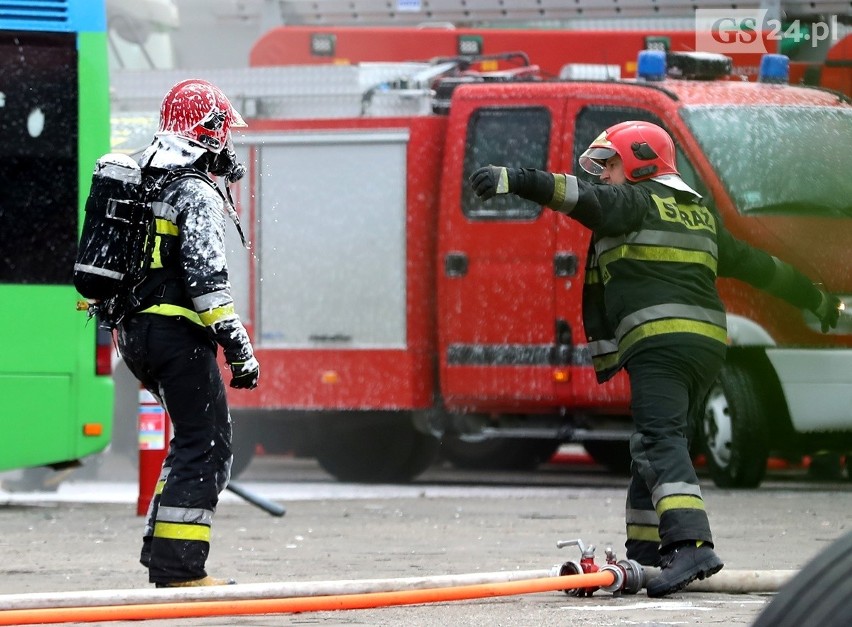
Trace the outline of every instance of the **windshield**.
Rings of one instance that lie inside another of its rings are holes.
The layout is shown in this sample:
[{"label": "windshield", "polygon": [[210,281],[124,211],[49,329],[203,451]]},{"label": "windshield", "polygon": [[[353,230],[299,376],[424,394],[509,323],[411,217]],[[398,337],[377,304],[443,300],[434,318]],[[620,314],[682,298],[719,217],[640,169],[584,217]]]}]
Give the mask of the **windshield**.
[{"label": "windshield", "polygon": [[682,115],[726,188],[739,212],[745,215],[772,214],[835,217],[852,217],[852,108],[826,107],[791,107],[772,106],[758,107],[753,106],[705,106],[684,108]]}]

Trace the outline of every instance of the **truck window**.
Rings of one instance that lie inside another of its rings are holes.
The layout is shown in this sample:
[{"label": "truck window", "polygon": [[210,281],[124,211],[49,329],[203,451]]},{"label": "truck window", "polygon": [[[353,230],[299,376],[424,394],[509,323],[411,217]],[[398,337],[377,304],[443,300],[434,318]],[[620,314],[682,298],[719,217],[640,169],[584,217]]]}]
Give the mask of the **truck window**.
[{"label": "truck window", "polygon": [[852,217],[852,150],[852,109],[839,107],[768,106],[752,106],[716,106],[684,107],[682,114],[728,192],[735,207],[742,215],[799,215],[829,217]]},{"label": "truck window", "polygon": [[[551,125],[551,116],[549,110],[543,107],[513,108],[504,107],[500,108],[483,108],[473,113],[468,123],[464,164],[464,182],[478,168],[489,164],[546,169]],[[531,201],[527,201],[510,194],[496,197],[484,203],[478,199],[469,185],[462,185],[462,212],[471,219],[527,220],[536,218],[542,210],[541,206]]]},{"label": "truck window", "polygon": [[598,178],[587,173],[579,167],[578,162],[579,157],[602,131],[618,123],[630,120],[634,120],[650,122],[665,128],[665,126],[659,118],[647,110],[629,107],[607,106],[588,106],[581,109],[576,118],[574,132],[574,150],[573,161],[574,173],[577,177],[590,182],[598,182]]}]

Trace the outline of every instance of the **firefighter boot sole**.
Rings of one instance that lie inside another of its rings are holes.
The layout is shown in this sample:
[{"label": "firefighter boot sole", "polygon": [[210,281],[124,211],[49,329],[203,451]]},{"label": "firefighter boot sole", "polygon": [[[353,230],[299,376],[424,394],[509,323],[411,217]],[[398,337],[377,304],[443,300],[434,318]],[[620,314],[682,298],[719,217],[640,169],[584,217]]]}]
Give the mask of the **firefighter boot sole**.
[{"label": "firefighter boot sole", "polygon": [[696,547],[692,546],[684,546],[663,557],[663,567],[659,576],[651,580],[647,586],[647,596],[654,598],[662,597],[681,590],[696,579],[702,580],[720,571],[724,565],[721,560],[709,546]]}]

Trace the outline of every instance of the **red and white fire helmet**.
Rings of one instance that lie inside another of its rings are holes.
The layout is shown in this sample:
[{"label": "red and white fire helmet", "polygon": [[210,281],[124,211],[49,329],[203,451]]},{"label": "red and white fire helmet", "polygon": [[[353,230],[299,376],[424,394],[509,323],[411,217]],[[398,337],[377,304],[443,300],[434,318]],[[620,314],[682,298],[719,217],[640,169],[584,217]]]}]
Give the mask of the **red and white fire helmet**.
[{"label": "red and white fire helmet", "polygon": [[220,89],[206,81],[198,79],[188,79],[175,84],[164,97],[160,110],[160,121],[158,134],[173,134],[189,140],[217,154],[224,148],[229,138],[230,128],[248,126]]},{"label": "red and white fire helmet", "polygon": [[678,175],[674,143],[671,137],[663,128],[649,122],[639,121],[627,121],[608,128],[596,138],[578,160],[580,166],[588,173],[598,176],[603,172],[603,165],[607,159],[617,154],[621,157],[626,178],[633,182],[665,175]]}]

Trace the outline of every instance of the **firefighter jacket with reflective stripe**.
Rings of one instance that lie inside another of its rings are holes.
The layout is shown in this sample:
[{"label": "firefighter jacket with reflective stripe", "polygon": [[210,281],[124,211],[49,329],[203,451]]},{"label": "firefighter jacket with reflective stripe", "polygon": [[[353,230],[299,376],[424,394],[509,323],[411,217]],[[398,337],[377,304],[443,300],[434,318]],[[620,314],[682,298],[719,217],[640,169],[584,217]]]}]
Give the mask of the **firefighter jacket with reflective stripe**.
[{"label": "firefighter jacket with reflective stripe", "polygon": [[252,357],[253,353],[247,332],[235,311],[228,278],[228,269],[226,260],[224,199],[212,181],[201,175],[180,178],[166,187],[152,204],[156,225],[156,238],[150,262],[150,271],[147,280],[162,284],[142,305],[141,313],[183,317],[207,329],[222,348],[228,363],[244,361]]},{"label": "firefighter jacket with reflective stripe", "polygon": [[[584,325],[598,379],[602,382],[612,377],[634,353],[654,346],[698,340],[725,344],[727,335],[725,310],[715,285],[717,275],[737,278],[781,296],[799,307],[812,306],[818,293],[804,276],[768,254],[735,238],[727,231],[714,211],[702,205],[695,195],[651,181],[619,185],[600,185],[588,183],[570,175],[553,174],[553,194],[547,205],[570,216],[593,231],[587,262],[583,306]],[[785,285],[774,285],[783,274]],[[791,285],[806,286],[800,290],[793,289]]]},{"label": "firefighter jacket with reflective stripe", "polygon": [[[711,211],[690,199],[676,200],[673,189],[654,183],[640,183],[619,189],[606,206],[606,221],[595,230],[589,251],[584,289],[584,322],[594,366],[600,380],[609,379],[633,353],[651,346],[677,341],[675,334],[693,334],[724,344],[726,340],[725,311],[715,287],[719,254],[717,242],[718,221]],[[623,226],[616,228],[612,220],[621,216]]]}]

